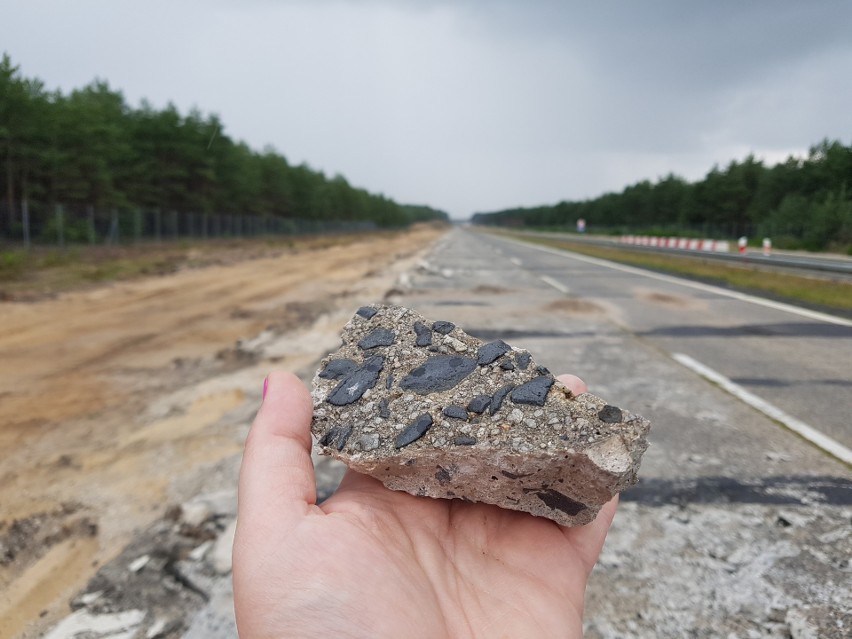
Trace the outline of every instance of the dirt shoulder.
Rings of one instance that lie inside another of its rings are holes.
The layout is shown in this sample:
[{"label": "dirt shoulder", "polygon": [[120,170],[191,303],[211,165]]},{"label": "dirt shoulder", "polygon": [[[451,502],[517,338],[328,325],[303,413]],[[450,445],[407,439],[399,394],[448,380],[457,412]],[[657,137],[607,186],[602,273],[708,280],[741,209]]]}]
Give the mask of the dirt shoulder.
[{"label": "dirt shoulder", "polygon": [[0,459],[0,637],[34,637],[67,611],[67,599],[128,543],[134,533],[162,516],[168,507],[215,483],[216,468],[238,457],[250,415],[259,398],[263,377],[271,367],[306,370],[327,350],[335,347],[339,327],[357,306],[380,298],[443,232],[437,228],[417,228],[407,232],[355,237],[329,245],[323,242],[231,255],[221,263],[196,264],[170,274],[90,287],[33,302],[0,303],[0,449],[7,452]]}]

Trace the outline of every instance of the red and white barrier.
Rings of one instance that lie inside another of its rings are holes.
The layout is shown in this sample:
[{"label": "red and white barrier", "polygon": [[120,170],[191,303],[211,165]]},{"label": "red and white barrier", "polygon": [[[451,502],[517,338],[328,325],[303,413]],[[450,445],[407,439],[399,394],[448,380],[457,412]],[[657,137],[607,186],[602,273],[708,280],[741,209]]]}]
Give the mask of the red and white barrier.
[{"label": "red and white barrier", "polygon": [[641,236],[631,235],[623,235],[620,240],[622,244],[663,248],[667,248],[705,252],[722,252],[726,253],[730,251],[730,243],[725,240],[702,239],[675,237]]}]

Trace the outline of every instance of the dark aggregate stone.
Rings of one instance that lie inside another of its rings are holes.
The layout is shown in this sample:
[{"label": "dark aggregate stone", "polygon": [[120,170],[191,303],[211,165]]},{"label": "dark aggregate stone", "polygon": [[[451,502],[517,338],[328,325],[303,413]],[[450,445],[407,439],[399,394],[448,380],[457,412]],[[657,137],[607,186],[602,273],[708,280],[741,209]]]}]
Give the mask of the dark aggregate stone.
[{"label": "dark aggregate stone", "polygon": [[536,496],[549,507],[556,510],[560,510],[570,516],[575,516],[587,508],[586,505],[576,501],[565,495],[553,489],[536,492]]},{"label": "dark aggregate stone", "polygon": [[391,389],[393,384],[394,378],[394,376],[391,372],[386,379],[386,384],[385,382],[386,389]]},{"label": "dark aggregate stone", "polygon": [[368,306],[360,307],[356,312],[356,314],[366,319],[371,319],[377,312],[377,310]]},{"label": "dark aggregate stone", "polygon": [[454,387],[476,369],[476,362],[470,358],[454,355],[438,355],[430,357],[420,366],[411,371],[400,383],[400,387],[406,390],[412,390],[419,394],[426,394],[448,390]]},{"label": "dark aggregate stone", "polygon": [[353,430],[353,426],[350,425],[344,426],[330,428],[323,436],[320,440],[319,444],[322,446],[335,447],[338,451],[342,451]]},{"label": "dark aggregate stone", "polygon": [[554,382],[554,377],[542,375],[534,378],[530,381],[523,384],[512,391],[510,397],[514,403],[540,406],[544,405],[548,393]]},{"label": "dark aggregate stone", "polygon": [[366,350],[382,346],[389,346],[394,343],[396,336],[395,332],[389,329],[379,328],[374,330],[357,343],[361,349]]},{"label": "dark aggregate stone", "polygon": [[461,446],[473,445],[477,442],[476,438],[471,436],[462,435],[454,438],[454,444]]},{"label": "dark aggregate stone", "polygon": [[350,404],[361,398],[366,391],[374,386],[384,365],[384,358],[380,356],[371,356],[362,365],[343,378],[327,397],[326,401],[334,405],[342,406]]},{"label": "dark aggregate stone", "polygon": [[477,354],[477,364],[482,365],[490,364],[497,360],[500,357],[511,350],[510,346],[501,340],[495,340],[497,341],[490,342],[480,347]]},{"label": "dark aggregate stone", "polygon": [[469,411],[480,414],[483,413],[490,404],[493,399],[488,395],[480,395],[475,397],[468,403],[467,408]]},{"label": "dark aggregate stone", "polygon": [[416,335],[415,346],[428,346],[432,345],[432,332],[426,325],[419,321],[415,322],[413,327]]},{"label": "dark aggregate stone", "polygon": [[437,321],[432,324],[432,330],[439,333],[444,334],[448,334],[455,328],[455,324],[451,322],[445,321]]},{"label": "dark aggregate stone", "polygon": [[491,400],[489,407],[489,411],[490,415],[494,415],[500,408],[506,396],[515,388],[514,384],[507,384],[502,387],[496,392]]},{"label": "dark aggregate stone", "polygon": [[384,419],[390,418],[391,414],[389,409],[388,402],[387,398],[384,398],[379,401],[378,410],[379,408],[379,416]]},{"label": "dark aggregate stone", "polygon": [[531,362],[531,356],[529,352],[521,352],[517,353],[515,359],[518,366],[521,370],[526,370]]},{"label": "dark aggregate stone", "polygon": [[500,362],[500,368],[504,370],[510,371],[515,369],[515,364],[508,358],[503,358]]},{"label": "dark aggregate stone", "polygon": [[624,417],[621,409],[615,406],[610,405],[606,405],[598,412],[598,418],[605,423],[620,423]]},{"label": "dark aggregate stone", "polygon": [[468,416],[467,410],[462,407],[454,405],[449,405],[442,410],[442,414],[446,416],[451,418],[458,419],[467,420]]},{"label": "dark aggregate stone", "polygon": [[514,473],[505,470],[501,470],[501,474],[510,479],[514,480],[530,476],[534,473]]},{"label": "dark aggregate stone", "polygon": [[536,371],[541,375],[551,375],[550,370],[543,366],[537,366]]},{"label": "dark aggregate stone", "polygon": [[446,469],[438,465],[438,470],[435,474],[435,477],[440,485],[445,485],[451,481],[451,473]]},{"label": "dark aggregate stone", "polygon": [[338,379],[350,373],[359,366],[354,360],[348,359],[336,359],[328,362],[326,366],[319,374],[319,378],[330,379]]},{"label": "dark aggregate stone", "polygon": [[426,413],[420,415],[417,419],[396,437],[394,445],[397,449],[407,446],[420,438],[429,430],[433,423],[431,415]]}]

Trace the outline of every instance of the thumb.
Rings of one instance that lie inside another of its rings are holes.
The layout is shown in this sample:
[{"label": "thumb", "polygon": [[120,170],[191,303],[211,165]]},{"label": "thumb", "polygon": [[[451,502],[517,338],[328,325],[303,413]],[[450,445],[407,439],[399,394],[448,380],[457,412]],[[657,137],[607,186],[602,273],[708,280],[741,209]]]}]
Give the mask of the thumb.
[{"label": "thumb", "polygon": [[619,498],[618,494],[609,501],[603,505],[595,520],[583,526],[563,529],[566,537],[574,547],[585,566],[587,575],[590,574],[602,550],[608,532],[615,514]]},{"label": "thumb", "polygon": [[292,525],[316,502],[316,488],[314,470],[310,454],[311,444],[310,424],[312,416],[312,401],[307,389],[296,376],[288,372],[273,372],[267,378],[264,398],[247,438],[240,473],[238,494],[240,527],[259,529]]}]

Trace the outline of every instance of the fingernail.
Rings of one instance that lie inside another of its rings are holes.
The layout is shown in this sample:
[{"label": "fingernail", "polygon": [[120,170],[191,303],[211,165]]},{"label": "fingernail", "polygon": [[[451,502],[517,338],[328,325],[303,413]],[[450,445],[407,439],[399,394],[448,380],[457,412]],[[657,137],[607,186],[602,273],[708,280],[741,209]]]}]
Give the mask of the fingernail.
[{"label": "fingernail", "polygon": [[266,394],[267,396],[268,386],[269,381],[268,376],[264,379],[262,395],[262,400],[265,400]]}]

